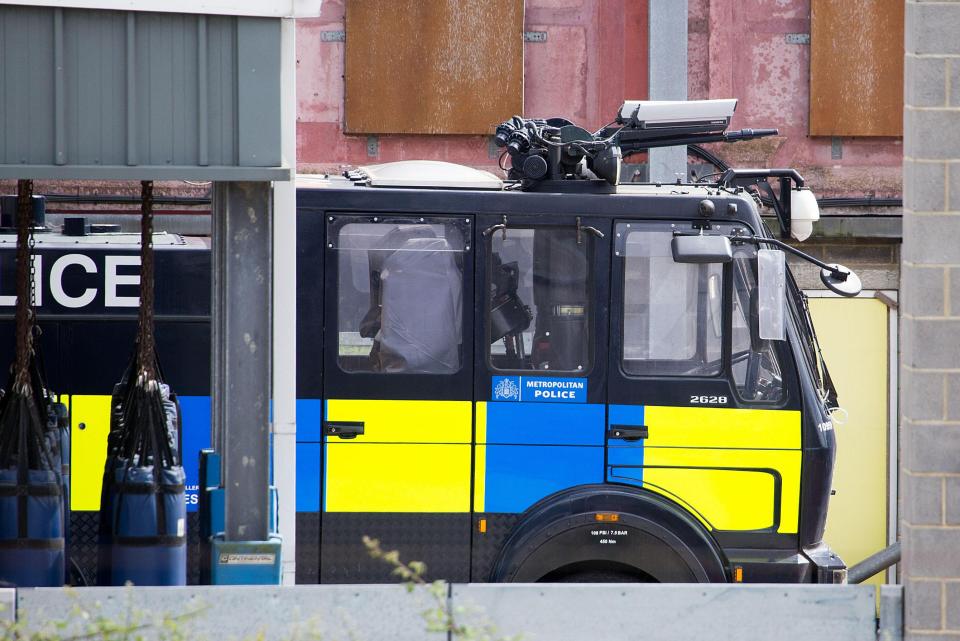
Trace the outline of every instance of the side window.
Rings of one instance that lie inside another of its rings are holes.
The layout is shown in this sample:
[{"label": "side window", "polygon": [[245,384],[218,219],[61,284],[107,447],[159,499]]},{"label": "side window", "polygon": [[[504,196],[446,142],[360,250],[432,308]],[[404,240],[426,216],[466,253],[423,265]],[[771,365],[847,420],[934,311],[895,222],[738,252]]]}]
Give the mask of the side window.
[{"label": "side window", "polygon": [[586,373],[590,366],[593,335],[592,260],[594,248],[592,235],[585,234],[578,240],[576,230],[571,227],[511,228],[504,236],[499,233],[492,234],[488,272],[490,279],[488,298],[490,341],[488,356],[491,367],[498,370],[532,370]]},{"label": "side window", "polygon": [[618,236],[626,236],[623,245],[624,266],[623,339],[622,368],[627,375],[674,375],[711,376],[721,373],[722,305],[722,264],[680,264],[673,260],[671,249],[672,231],[653,225],[622,224],[617,227]]},{"label": "side window", "polygon": [[409,223],[407,222],[347,223],[336,232],[333,244],[337,253],[338,275],[338,363],[341,369],[350,372],[446,374],[458,371],[462,364],[462,308],[464,235],[455,223]]},{"label": "side window", "polygon": [[776,402],[782,398],[783,387],[781,370],[772,341],[752,337],[751,320],[756,298],[756,248],[743,246],[737,249],[732,265],[733,285],[733,303],[731,349],[731,366],[734,382],[742,399],[750,401]]}]

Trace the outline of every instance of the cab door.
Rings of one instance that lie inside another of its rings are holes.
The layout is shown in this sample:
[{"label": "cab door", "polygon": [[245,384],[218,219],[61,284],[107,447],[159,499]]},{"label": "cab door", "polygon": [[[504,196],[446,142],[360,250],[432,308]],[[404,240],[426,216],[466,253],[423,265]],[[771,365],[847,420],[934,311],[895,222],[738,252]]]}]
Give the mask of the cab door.
[{"label": "cab door", "polygon": [[[671,243],[674,230],[691,231],[690,222],[617,221],[612,273],[613,290],[610,320],[612,333],[607,431],[607,481],[643,487],[685,508],[714,533],[797,533],[801,455],[801,411],[792,362],[785,342],[750,339],[750,302],[756,287],[756,249],[735,245],[734,261],[726,264],[683,264],[673,261]],[[742,225],[714,225],[713,233],[729,233]]]},{"label": "cab door", "polygon": [[320,581],[338,584],[395,581],[388,564],[371,558],[362,541],[363,536],[378,538],[384,550],[398,550],[404,559],[426,562],[430,579],[468,580],[469,564],[472,414],[473,314],[472,218],[466,216],[442,217],[328,214],[325,255],[325,316],[322,516]]},{"label": "cab door", "polygon": [[483,319],[476,346],[476,439],[474,496],[475,524],[473,581],[486,581],[500,544],[523,513],[537,501],[570,487],[603,481],[605,397],[610,220],[553,213],[478,217],[478,292],[482,292],[478,315]]}]

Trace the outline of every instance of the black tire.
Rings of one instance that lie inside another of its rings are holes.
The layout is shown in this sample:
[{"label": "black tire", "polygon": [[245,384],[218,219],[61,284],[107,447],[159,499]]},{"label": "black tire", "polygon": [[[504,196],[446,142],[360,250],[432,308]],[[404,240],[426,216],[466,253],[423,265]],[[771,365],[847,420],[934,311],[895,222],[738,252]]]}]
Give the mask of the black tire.
[{"label": "black tire", "polygon": [[657,582],[653,578],[632,568],[608,564],[602,565],[592,565],[574,564],[559,569],[542,578],[539,582],[548,583],[648,583]]},{"label": "black tire", "polygon": [[[565,579],[564,582],[602,577],[596,571],[611,572],[604,581],[622,577],[623,572],[655,582],[727,582],[724,554],[708,531],[687,511],[663,497],[641,489],[614,485],[589,485],[564,490],[539,502],[529,509],[505,542],[490,578],[493,582],[521,582],[556,581],[568,574],[583,574],[577,579]],[[594,516],[599,513],[616,513],[619,520],[612,524],[599,521]]]}]

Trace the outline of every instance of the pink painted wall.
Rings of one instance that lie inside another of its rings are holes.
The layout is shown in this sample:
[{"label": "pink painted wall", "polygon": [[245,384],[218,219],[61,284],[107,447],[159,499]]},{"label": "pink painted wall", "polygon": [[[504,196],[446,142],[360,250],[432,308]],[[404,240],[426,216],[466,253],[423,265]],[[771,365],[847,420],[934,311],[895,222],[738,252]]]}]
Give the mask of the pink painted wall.
[{"label": "pink painted wall", "polygon": [[[733,127],[779,127],[780,137],[714,147],[717,154],[736,166],[789,166],[798,168],[819,195],[896,197],[901,193],[901,143],[899,138],[843,138],[843,159],[831,159],[831,139],[808,137],[809,46],[786,44],[786,33],[810,33],[809,0],[689,0],[689,66],[688,89],[690,98],[740,98]],[[524,30],[548,32],[547,42],[524,44],[524,116],[564,116],[592,130],[611,120],[623,98],[646,98],[646,0],[526,0]],[[321,41],[320,31],[343,30],[344,0],[325,0],[321,18],[298,21],[298,145],[300,172],[338,172],[343,166],[419,158],[439,159],[487,168],[496,166],[484,136],[379,136],[379,156],[368,157],[365,136],[343,135],[343,43]]]},{"label": "pink painted wall", "polygon": [[[524,44],[524,115],[530,117],[564,116],[592,130],[611,121],[624,97],[641,98],[646,96],[646,0],[526,0],[524,31],[547,31],[547,42]],[[320,18],[297,21],[298,90],[298,167],[301,172],[338,171],[342,166],[410,159],[436,159],[488,168],[495,167],[498,158],[489,156],[487,136],[379,136],[379,155],[373,159],[367,155],[366,136],[345,135],[342,130],[344,94],[344,42],[321,42],[321,31],[344,30],[344,0],[325,0]]]},{"label": "pink painted wall", "polygon": [[736,97],[740,99],[733,127],[777,127],[782,134],[778,137],[731,145],[716,145],[713,149],[731,164],[742,166],[784,166],[797,168],[819,196],[858,196],[899,197],[901,193],[902,144],[900,138],[842,138],[842,159],[831,159],[831,137],[808,137],[809,68],[810,46],[785,43],[786,33],[810,33],[810,0],[689,0],[688,94],[691,99]]}]

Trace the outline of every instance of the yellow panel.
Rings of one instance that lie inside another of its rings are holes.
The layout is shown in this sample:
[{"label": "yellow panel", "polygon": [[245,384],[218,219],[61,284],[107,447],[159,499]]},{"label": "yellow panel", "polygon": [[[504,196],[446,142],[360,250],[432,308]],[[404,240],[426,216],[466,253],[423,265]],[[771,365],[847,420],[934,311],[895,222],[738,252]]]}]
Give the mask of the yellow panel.
[{"label": "yellow panel", "polygon": [[362,444],[328,442],[326,446],[326,512],[470,512],[471,445],[374,443]]},{"label": "yellow panel", "polygon": [[[888,449],[888,373],[889,362],[888,309],[881,301],[865,298],[848,299],[823,298],[810,300],[810,307],[826,362],[838,391],[839,402],[848,414],[843,425],[834,420],[837,451],[833,485],[838,493],[831,498],[824,540],[851,566],[887,545]],[[883,583],[882,575],[873,579],[874,583]]]},{"label": "yellow panel", "polygon": [[476,437],[475,442],[479,444],[482,443],[486,443],[486,431],[487,405],[486,401],[476,402],[476,418],[475,422],[476,428]]},{"label": "yellow panel", "polygon": [[485,484],[486,472],[485,465],[486,445],[478,444],[475,448],[474,471],[474,511],[480,513],[485,511]]},{"label": "yellow panel", "polygon": [[327,421],[361,421],[365,423],[363,435],[351,440],[349,444],[373,443],[470,443],[472,438],[472,403],[468,401],[359,400],[329,399],[327,403]]},{"label": "yellow panel", "polygon": [[100,509],[101,491],[110,422],[110,409],[111,397],[103,395],[89,396],[70,396],[71,429],[71,510],[95,511]]},{"label": "yellow panel", "polygon": [[[772,475],[758,472],[765,468],[776,470],[782,478],[779,533],[793,533],[797,532],[800,489],[801,452],[797,450],[746,450],[645,447],[643,477],[644,487],[655,490],[691,507],[712,528],[724,530],[746,530],[766,528],[773,524],[774,488]],[[655,466],[669,466],[700,469],[661,469]],[[706,470],[702,468],[741,468],[738,470]],[[614,469],[613,473],[627,475],[630,471]]]},{"label": "yellow panel", "polygon": [[644,411],[644,421],[650,431],[644,447],[668,446],[677,447],[773,448],[796,449],[801,448],[801,412],[780,410],[647,406]]}]

